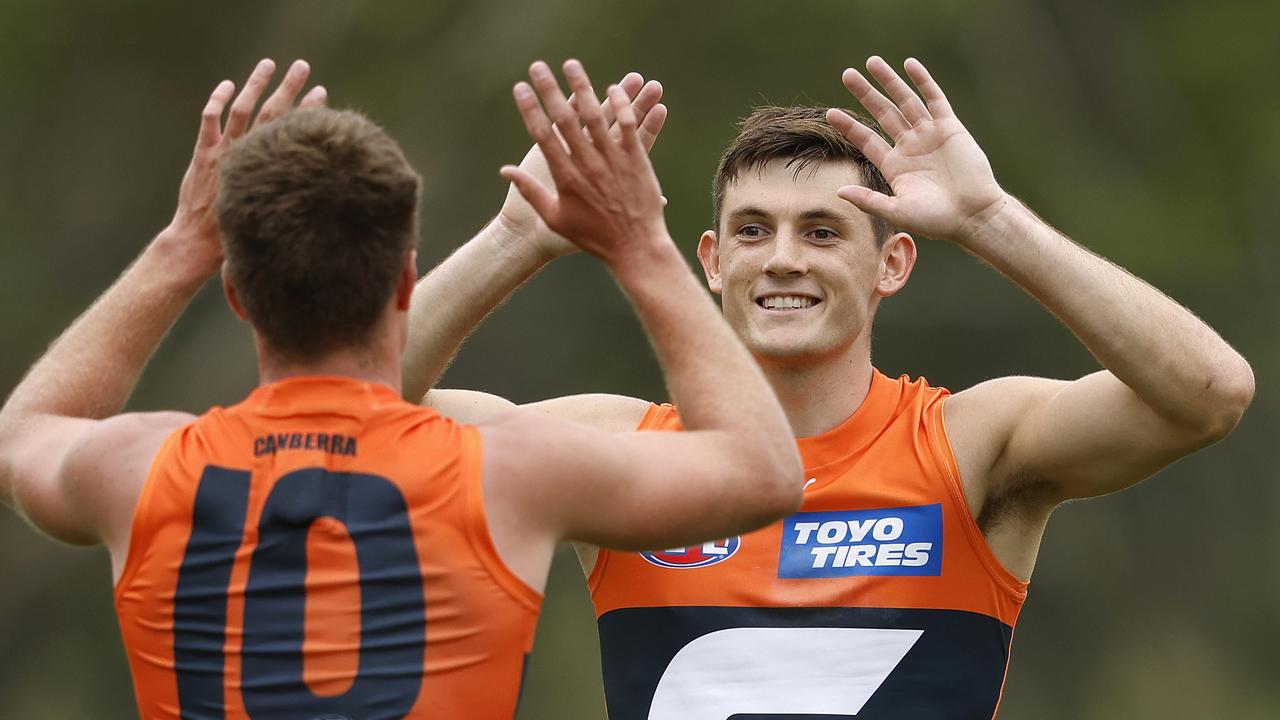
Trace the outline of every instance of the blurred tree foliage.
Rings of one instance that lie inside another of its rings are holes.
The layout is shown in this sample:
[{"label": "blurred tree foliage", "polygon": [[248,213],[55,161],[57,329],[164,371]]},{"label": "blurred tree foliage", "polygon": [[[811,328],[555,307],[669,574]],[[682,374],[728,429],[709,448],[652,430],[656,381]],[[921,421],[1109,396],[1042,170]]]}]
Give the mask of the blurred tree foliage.
[{"label": "blurred tree foliage", "polygon": [[[1272,561],[1280,549],[1280,471],[1269,449],[1280,435],[1279,336],[1280,208],[1280,4],[1266,0],[994,0],[588,3],[554,0],[520,3],[228,2],[211,5],[142,1],[1,0],[0,10],[0,299],[0,387],[8,391],[44,348],[168,220],[204,98],[221,77],[242,80],[258,57],[309,58],[336,105],[363,109],[393,132],[426,179],[421,257],[427,269],[489,219],[504,195],[496,168],[523,155],[527,143],[508,91],[531,59],[579,56],[598,81],[635,69],[664,82],[672,117],[654,155],[673,232],[690,253],[708,218],[710,176],[737,120],[759,102],[849,104],[838,73],[872,53],[924,59],[989,155],[1002,183],[1068,234],[1167,291],[1212,323],[1254,363],[1260,394],[1237,434],[1118,497],[1064,507],[1050,527],[1019,631],[1002,711],[1009,718],[1262,718],[1280,715],[1280,585]],[[0,521],[0,696],[12,718],[129,717],[135,712],[113,615],[108,564],[101,550],[74,550],[42,539],[9,512]],[[610,391],[662,399],[662,383],[639,329],[605,273],[588,258],[570,258],[545,271],[474,336],[445,381],[526,401],[573,392]],[[885,372],[919,374],[953,389],[1009,372],[1072,378],[1094,370],[1094,361],[1051,317],[1009,283],[952,247],[927,242],[910,287],[882,309],[876,331],[876,362]],[[169,338],[138,389],[134,408],[202,408],[237,401],[257,380],[248,334],[209,287]],[[603,718],[594,623],[576,564],[566,553],[556,563],[521,715],[525,718]]]}]

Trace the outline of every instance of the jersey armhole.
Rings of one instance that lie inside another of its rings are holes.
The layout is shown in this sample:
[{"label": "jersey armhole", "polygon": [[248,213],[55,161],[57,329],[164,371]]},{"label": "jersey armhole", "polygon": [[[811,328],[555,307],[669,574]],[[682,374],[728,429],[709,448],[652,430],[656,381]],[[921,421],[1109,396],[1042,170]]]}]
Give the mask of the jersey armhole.
[{"label": "jersey armhole", "polygon": [[651,403],[634,430],[640,432],[653,430],[659,426],[669,418],[675,411],[674,405],[668,404],[661,404]]},{"label": "jersey armhole", "polygon": [[612,551],[600,546],[597,550],[595,563],[587,577],[587,586],[589,593],[593,599],[602,582]]},{"label": "jersey armhole", "polygon": [[514,573],[501,558],[490,534],[484,502],[483,469],[483,444],[478,429],[469,425],[459,425],[462,449],[461,463],[466,500],[466,532],[473,550],[490,575],[513,599],[535,612],[540,611],[543,595],[532,588]]},{"label": "jersey armhole", "polygon": [[190,428],[192,424],[185,424],[172,432],[163,442],[153,459],[134,509],[130,527],[130,538],[123,568],[113,590],[114,601],[118,604],[124,592],[135,577],[142,562],[143,542],[149,535],[146,531],[150,529],[149,510],[161,462],[169,455],[171,448],[178,440],[180,436]]},{"label": "jersey armhole", "polygon": [[1013,575],[997,558],[984,537],[970,509],[959,470],[945,427],[944,416],[947,396],[939,400],[935,406],[926,409],[926,427],[928,431],[930,448],[943,474],[952,499],[963,518],[963,528],[973,550],[993,580],[1012,594],[1019,603],[1025,600],[1029,583]]}]

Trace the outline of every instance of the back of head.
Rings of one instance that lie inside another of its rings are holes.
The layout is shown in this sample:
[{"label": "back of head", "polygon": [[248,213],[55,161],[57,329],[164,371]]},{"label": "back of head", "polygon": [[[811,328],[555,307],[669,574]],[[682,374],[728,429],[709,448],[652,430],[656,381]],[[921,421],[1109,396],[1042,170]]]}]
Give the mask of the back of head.
[{"label": "back of head", "polygon": [[368,341],[396,287],[406,251],[416,245],[420,178],[408,163],[396,142],[374,123],[359,113],[321,108],[296,109],[276,121],[254,129],[230,148],[222,162],[222,179],[217,212],[225,247],[228,277],[252,324],[273,353],[292,363],[314,360],[339,349],[361,345]]},{"label": "back of head", "polygon": [[[826,107],[793,106],[787,107],[763,106],[757,108],[741,122],[739,133],[722,155],[713,182],[713,226],[718,230],[727,186],[741,173],[760,169],[772,160],[786,160],[786,167],[793,169],[796,175],[817,163],[847,161],[857,167],[867,188],[886,194],[893,194],[880,172],[852,142],[826,121]],[[873,218],[873,228],[878,242],[882,242],[894,233],[894,228],[881,218]],[[842,110],[877,132],[881,132],[875,122],[851,110]]]}]

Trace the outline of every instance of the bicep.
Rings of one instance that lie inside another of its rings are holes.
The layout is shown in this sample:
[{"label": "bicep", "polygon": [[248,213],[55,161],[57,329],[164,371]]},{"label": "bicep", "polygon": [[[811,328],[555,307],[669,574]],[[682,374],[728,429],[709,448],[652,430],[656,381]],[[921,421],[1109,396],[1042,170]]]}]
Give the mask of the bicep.
[{"label": "bicep", "polygon": [[995,417],[1007,412],[1007,419],[997,419],[990,427],[1008,434],[991,476],[996,479],[1032,479],[1048,483],[1055,501],[1102,495],[1130,487],[1204,444],[1199,434],[1163,418],[1109,371],[1101,371],[1070,382],[1033,378],[1006,378],[990,383],[986,391],[986,403],[1003,405],[1005,409],[992,412]]}]

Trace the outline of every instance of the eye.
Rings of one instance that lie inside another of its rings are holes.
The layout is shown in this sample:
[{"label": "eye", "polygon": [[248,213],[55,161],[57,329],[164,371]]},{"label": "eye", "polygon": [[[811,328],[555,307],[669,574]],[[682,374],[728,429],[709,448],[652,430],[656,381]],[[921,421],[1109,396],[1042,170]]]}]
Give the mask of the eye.
[{"label": "eye", "polygon": [[742,238],[752,240],[763,238],[765,235],[765,229],[759,225],[753,224],[749,224],[741,227],[736,234]]},{"label": "eye", "polygon": [[816,228],[810,231],[809,235],[813,240],[821,242],[830,242],[838,240],[840,236],[833,230],[828,228]]}]

